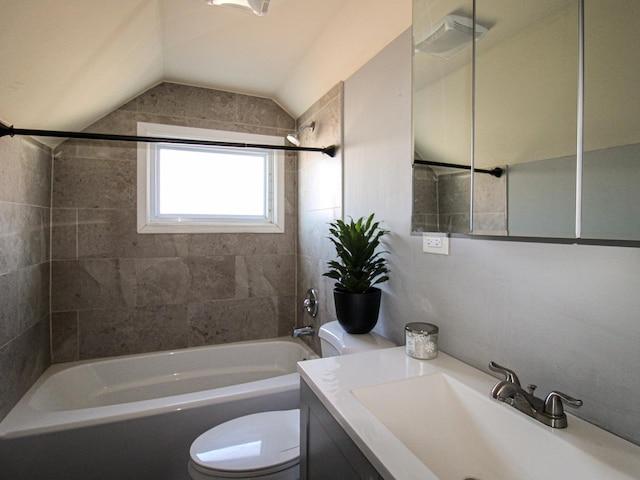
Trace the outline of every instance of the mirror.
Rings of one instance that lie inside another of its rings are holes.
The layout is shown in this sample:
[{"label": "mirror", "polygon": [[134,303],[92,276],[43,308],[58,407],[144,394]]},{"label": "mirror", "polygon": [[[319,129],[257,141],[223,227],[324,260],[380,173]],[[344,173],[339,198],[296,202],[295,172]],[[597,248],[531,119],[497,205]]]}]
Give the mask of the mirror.
[{"label": "mirror", "polygon": [[[434,0],[413,0],[413,34],[414,38],[413,73],[414,150],[412,232],[432,231],[464,233],[470,233],[471,147],[472,61],[471,34],[455,36],[455,25],[464,30],[465,25],[454,23],[467,21],[467,32],[473,13],[473,0],[452,0],[445,2]],[[441,164],[461,165],[467,168],[448,168]]]},{"label": "mirror", "polygon": [[[414,130],[416,159],[452,163],[468,168],[471,160],[471,94],[475,94],[473,206],[473,234],[571,238],[575,236],[577,79],[578,63],[578,13],[576,0],[537,0],[533,2],[515,2],[511,0],[478,0],[476,4],[476,30],[487,29],[486,35],[476,41],[475,89],[472,91],[471,37],[464,52],[451,59],[436,58],[416,50],[414,54]],[[414,205],[411,231],[440,231],[452,233],[470,233],[469,216],[471,196],[471,175],[467,170],[418,165],[414,162]],[[414,43],[418,42],[420,32],[451,12],[472,16],[474,4],[470,1],[444,5],[436,0],[414,0]]]},{"label": "mirror", "polygon": [[[503,167],[506,173],[499,183],[478,174],[474,175],[475,194],[473,228],[473,234],[504,235],[526,237],[574,238],[576,233],[576,161],[578,90],[578,4],[576,0],[537,0],[533,2],[515,2],[511,0],[478,0],[476,9],[477,23],[490,22],[494,25],[486,39],[476,44],[475,113],[475,168]],[[485,197],[495,199],[488,209],[477,202]]]},{"label": "mirror", "polygon": [[[443,35],[442,22],[449,15],[472,18],[474,1],[414,0],[414,147],[412,232],[434,231],[480,235],[538,238],[576,239],[581,242],[605,243],[640,242],[640,108],[640,31],[636,26],[640,17],[640,2],[629,0],[584,0],[584,114],[582,123],[578,116],[579,8],[581,0],[537,0],[533,2],[506,0],[476,0],[476,30],[488,30],[475,44],[475,78],[473,74],[471,36],[457,54],[446,58],[416,47],[428,32]],[[583,150],[578,149],[578,127],[583,134]],[[473,207],[472,230],[470,226],[470,203]],[[471,158],[474,164],[473,180],[470,173]],[[455,164],[457,168],[445,167],[441,164]]]},{"label": "mirror", "polygon": [[640,107],[640,31],[637,26],[640,19],[640,2],[632,0],[585,0],[584,13],[585,34],[584,141],[582,194],[582,237],[586,239],[623,240],[640,241]]}]

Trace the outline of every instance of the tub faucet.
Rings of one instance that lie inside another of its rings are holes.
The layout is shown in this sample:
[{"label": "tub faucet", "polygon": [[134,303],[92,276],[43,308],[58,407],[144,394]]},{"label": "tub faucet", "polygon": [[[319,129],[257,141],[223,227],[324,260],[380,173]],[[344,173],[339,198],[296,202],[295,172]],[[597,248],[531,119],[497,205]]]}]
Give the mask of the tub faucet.
[{"label": "tub faucet", "polygon": [[314,331],[314,329],[312,325],[308,325],[303,327],[297,328],[295,328],[292,333],[292,337],[298,337],[302,335],[313,335]]},{"label": "tub faucet", "polygon": [[569,405],[576,408],[581,406],[584,402],[557,391],[550,392],[544,400],[533,395],[537,385],[529,385],[526,392],[520,385],[519,379],[514,372],[491,361],[488,366],[491,370],[505,375],[505,380],[498,382],[493,388],[491,392],[492,397],[513,407],[548,426],[555,428],[567,428],[567,418],[563,406],[563,400]]}]

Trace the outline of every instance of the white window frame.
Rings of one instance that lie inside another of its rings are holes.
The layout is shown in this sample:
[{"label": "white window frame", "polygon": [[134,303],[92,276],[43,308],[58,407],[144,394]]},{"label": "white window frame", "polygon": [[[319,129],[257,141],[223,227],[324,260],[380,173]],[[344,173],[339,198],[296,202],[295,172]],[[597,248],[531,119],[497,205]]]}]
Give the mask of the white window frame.
[{"label": "white window frame", "polygon": [[[269,154],[267,178],[268,204],[268,218],[242,217],[176,217],[159,216],[155,213],[157,197],[153,174],[156,160],[157,144],[140,142],[138,146],[137,161],[137,233],[284,233],[285,214],[284,209],[284,152],[277,150],[254,149]],[[227,142],[270,145],[285,145],[282,137],[167,125],[138,122],[138,136],[192,139]],[[248,149],[239,147],[237,151],[245,151]]]}]

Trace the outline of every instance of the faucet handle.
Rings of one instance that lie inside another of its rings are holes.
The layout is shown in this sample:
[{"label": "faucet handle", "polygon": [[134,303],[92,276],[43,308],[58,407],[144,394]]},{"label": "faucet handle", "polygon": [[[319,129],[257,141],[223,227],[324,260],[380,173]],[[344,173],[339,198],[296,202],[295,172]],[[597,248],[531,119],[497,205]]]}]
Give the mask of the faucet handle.
[{"label": "faucet handle", "polygon": [[563,401],[567,403],[570,406],[577,408],[583,405],[583,401],[569,396],[561,392],[555,391],[551,391],[547,396],[544,403],[544,412],[553,417],[559,417],[564,416]]},{"label": "faucet handle", "polygon": [[492,371],[504,374],[505,376],[505,380],[510,382],[516,385],[520,386],[520,381],[515,372],[492,361],[489,363],[489,367]]},{"label": "faucet handle", "polygon": [[313,287],[307,290],[305,298],[303,302],[302,313],[306,312],[312,317],[316,317],[318,313],[318,307],[317,292]]}]

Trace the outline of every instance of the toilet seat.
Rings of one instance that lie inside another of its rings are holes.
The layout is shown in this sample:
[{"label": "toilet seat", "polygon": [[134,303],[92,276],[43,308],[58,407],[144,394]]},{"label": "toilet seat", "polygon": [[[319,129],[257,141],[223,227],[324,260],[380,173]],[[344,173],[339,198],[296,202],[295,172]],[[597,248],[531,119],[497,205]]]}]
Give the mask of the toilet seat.
[{"label": "toilet seat", "polygon": [[298,408],[293,410],[263,412],[236,418],[215,427],[203,433],[191,444],[189,469],[194,473],[199,473],[202,477],[225,478],[246,478],[261,477],[286,470],[297,465],[299,461],[299,452],[300,412]]}]

